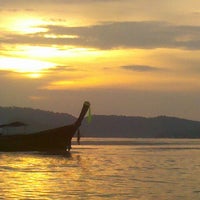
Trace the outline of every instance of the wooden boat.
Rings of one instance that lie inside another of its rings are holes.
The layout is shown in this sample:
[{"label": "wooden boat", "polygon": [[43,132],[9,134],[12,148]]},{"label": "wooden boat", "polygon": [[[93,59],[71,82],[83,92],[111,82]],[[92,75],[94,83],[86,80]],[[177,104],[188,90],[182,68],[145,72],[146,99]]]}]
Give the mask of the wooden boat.
[{"label": "wooden boat", "polygon": [[81,123],[90,106],[90,102],[84,102],[81,112],[78,118],[75,122],[75,123],[61,127],[56,128],[35,133],[27,134],[5,135],[1,135],[0,138],[0,151],[43,151],[47,152],[52,151],[70,151],[71,147],[71,142],[72,138],[81,125]]}]

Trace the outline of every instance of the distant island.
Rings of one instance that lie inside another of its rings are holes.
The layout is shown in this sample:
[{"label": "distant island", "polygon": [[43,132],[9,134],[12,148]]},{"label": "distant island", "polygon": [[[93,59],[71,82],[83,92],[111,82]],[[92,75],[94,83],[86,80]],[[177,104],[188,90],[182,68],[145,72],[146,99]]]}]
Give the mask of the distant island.
[{"label": "distant island", "polygon": [[[146,138],[200,138],[200,122],[174,117],[165,116],[161,116],[150,118],[142,117],[138,117],[130,116],[132,117],[109,115],[111,116],[103,115],[94,115],[92,118],[92,122],[88,125],[85,119],[81,127],[81,134],[85,137],[105,137]],[[28,133],[35,132],[42,130],[49,129],[69,124],[75,121],[75,117],[69,114],[63,113],[58,113],[36,109],[15,107],[0,107],[0,124],[10,123],[14,121],[20,121],[28,125],[26,127],[23,131]],[[8,130],[11,131],[16,131],[14,130]],[[17,130],[19,132],[22,130]]]}]

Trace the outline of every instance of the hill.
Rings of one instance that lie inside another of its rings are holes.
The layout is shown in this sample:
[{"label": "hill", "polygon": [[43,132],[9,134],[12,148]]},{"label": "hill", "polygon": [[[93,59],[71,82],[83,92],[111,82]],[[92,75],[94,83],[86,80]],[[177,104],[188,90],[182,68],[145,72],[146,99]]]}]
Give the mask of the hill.
[{"label": "hill", "polygon": [[66,125],[66,124],[70,124],[75,121],[75,117],[71,115],[63,113],[57,113],[35,109],[30,108],[10,107],[0,107],[0,124],[5,124],[17,121],[23,122],[23,123],[27,124],[27,125],[24,131],[23,129],[22,131],[23,127],[19,128],[6,128],[10,130],[4,130],[4,132],[14,133],[23,131],[29,133],[35,132],[39,131],[53,128]]},{"label": "hill", "polygon": [[[91,124],[87,124],[85,119],[83,123],[81,129],[81,134],[86,137],[117,137],[150,138],[200,138],[200,122],[173,117],[164,116],[160,116],[152,118],[140,117],[115,116],[113,115],[109,116],[103,115],[93,115]],[[5,124],[10,123],[16,121],[20,121],[28,125],[25,129],[21,128],[8,128],[2,131],[5,133],[17,133],[21,132],[30,133],[62,126],[73,123],[77,119],[71,115],[64,113],[58,113],[29,108],[9,107],[0,107],[0,124]]]},{"label": "hill", "polygon": [[190,120],[182,119],[174,117],[160,116],[153,118],[137,117],[115,116],[111,116],[97,115],[93,117],[92,123],[88,126],[85,122],[83,128],[83,135],[91,137],[128,137],[139,138],[137,137],[144,138],[200,138],[200,122]]}]

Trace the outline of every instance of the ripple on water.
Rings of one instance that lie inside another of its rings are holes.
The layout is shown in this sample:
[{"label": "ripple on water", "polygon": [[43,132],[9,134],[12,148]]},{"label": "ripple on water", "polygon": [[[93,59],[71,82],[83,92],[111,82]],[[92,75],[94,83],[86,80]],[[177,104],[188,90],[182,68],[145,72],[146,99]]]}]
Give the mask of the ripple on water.
[{"label": "ripple on water", "polygon": [[[0,195],[2,199],[89,199],[105,199],[156,200],[154,199],[165,200],[172,199],[181,200],[188,199],[199,200],[200,194],[199,188],[200,182],[199,173],[200,175],[200,158],[198,149],[183,149],[173,151],[170,146],[164,150],[158,149],[156,144],[152,151],[153,144],[150,146],[137,145],[137,148],[129,143],[129,145],[97,145],[75,146],[71,154],[67,156],[63,155],[45,155],[37,152],[27,153],[0,153],[0,189]],[[172,142],[172,145],[177,145],[177,143]],[[186,145],[186,140],[183,144]]]}]

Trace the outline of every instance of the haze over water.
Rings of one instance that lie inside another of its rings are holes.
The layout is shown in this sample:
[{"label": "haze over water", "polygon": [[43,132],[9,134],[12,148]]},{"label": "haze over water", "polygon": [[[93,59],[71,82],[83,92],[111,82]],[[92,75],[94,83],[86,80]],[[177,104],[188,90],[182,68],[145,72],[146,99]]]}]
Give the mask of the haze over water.
[{"label": "haze over water", "polygon": [[71,199],[119,199],[142,200],[153,200],[158,199],[163,200],[167,200],[171,199],[176,200],[196,200],[200,199],[200,159],[199,155],[200,151],[200,140],[174,139],[96,139],[92,138],[88,139],[85,138],[81,146],[73,146],[71,154],[63,155],[56,155],[42,154],[37,152],[13,153],[4,152],[0,153],[0,199]]}]

